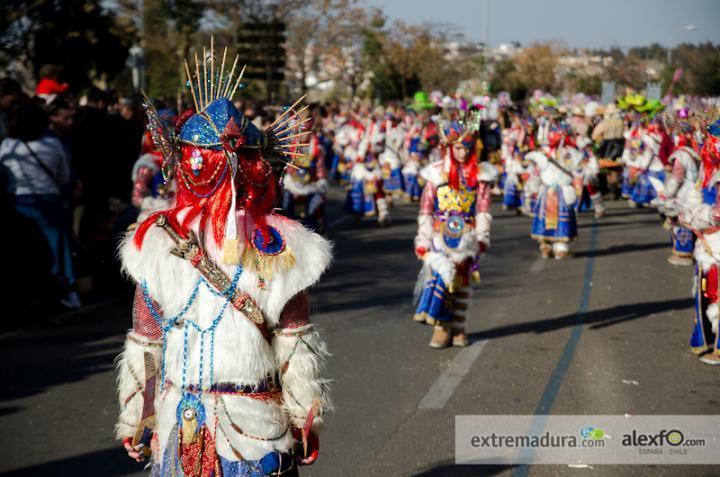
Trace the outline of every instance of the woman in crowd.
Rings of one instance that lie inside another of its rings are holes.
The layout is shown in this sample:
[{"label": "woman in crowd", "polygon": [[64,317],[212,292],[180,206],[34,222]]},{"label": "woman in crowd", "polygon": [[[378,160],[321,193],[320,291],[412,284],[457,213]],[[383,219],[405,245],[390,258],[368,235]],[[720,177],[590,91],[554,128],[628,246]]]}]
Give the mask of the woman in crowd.
[{"label": "woman in crowd", "polygon": [[61,305],[70,308],[79,308],[81,304],[75,288],[75,280],[70,250],[69,235],[63,201],[59,192],[70,180],[70,174],[63,147],[57,139],[47,134],[48,126],[48,116],[42,105],[28,100],[15,105],[9,113],[8,130],[9,135],[0,146],[0,163],[6,169],[8,176],[8,189],[14,209],[18,213],[34,222],[43,233],[53,257],[51,273],[61,292]]}]

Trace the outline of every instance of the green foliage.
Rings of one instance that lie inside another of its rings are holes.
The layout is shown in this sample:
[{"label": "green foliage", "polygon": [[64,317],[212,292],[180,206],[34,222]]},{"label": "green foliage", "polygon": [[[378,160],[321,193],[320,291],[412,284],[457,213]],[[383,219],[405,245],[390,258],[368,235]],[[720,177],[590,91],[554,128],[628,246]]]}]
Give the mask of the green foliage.
[{"label": "green foliage", "polygon": [[384,29],[386,21],[384,16],[380,14],[376,14],[371,17],[366,27],[361,30],[362,45],[361,50],[362,63],[366,70],[370,72],[372,76],[371,85],[367,93],[369,98],[381,101],[399,97],[399,88],[396,81],[397,75],[393,74],[393,70],[386,60],[386,52],[384,48],[384,40],[386,33]]},{"label": "green foliage", "polygon": [[682,68],[683,74],[680,80],[673,87],[673,94],[688,94],[704,96],[715,96],[720,94],[720,45],[715,45],[711,43],[693,44],[684,43],[679,45],[671,50],[671,64],[667,65],[667,48],[657,44],[630,49],[625,56],[617,49],[609,51],[597,50],[596,54],[612,56],[614,60],[614,65],[606,71],[605,79],[616,81],[621,86],[629,86],[640,89],[648,79],[644,68],[649,64],[662,64],[663,68],[659,75],[663,92],[666,92],[671,82],[673,75],[677,68]]},{"label": "green foliage", "polygon": [[[123,93],[130,93],[130,77],[126,62],[128,47],[139,41],[144,48],[148,94],[174,102],[178,92],[186,94],[183,59],[192,59],[195,45],[206,45],[209,34],[215,34],[216,45],[228,45],[230,52],[241,47],[241,26],[277,20],[287,25],[285,78],[294,91],[303,91],[307,74],[321,72],[319,82],[333,81],[336,96],[358,95],[381,102],[408,97],[416,90],[453,92],[464,80],[478,80],[483,70],[482,58],[471,48],[451,51],[448,46],[450,39],[463,44],[463,38],[447,27],[409,25],[399,22],[389,23],[381,9],[369,9],[356,0],[145,0],[141,26],[136,0],[3,0],[4,13],[0,18],[0,67],[11,61],[26,61],[36,75],[44,64],[53,63],[64,67],[64,77],[74,90],[82,90],[93,82],[109,83]],[[489,65],[491,92],[509,91],[514,100],[522,99],[536,87],[552,92],[571,91],[599,94],[602,79],[615,81],[619,87],[642,88],[648,79],[648,71],[655,70],[666,92],[676,68],[683,68],[682,79],[672,86],[675,94],[720,95],[720,44],[682,44],[672,49],[672,65],[665,65],[668,50],[658,43],[630,49],[588,50],[582,54],[603,56],[603,65],[593,64],[591,69],[564,61],[568,52],[550,43],[526,47],[512,58],[495,61]],[[279,85],[277,81],[268,86],[259,79],[257,87],[271,95]],[[269,53],[272,64],[283,65],[285,61],[276,51]]]},{"label": "green foliage", "polygon": [[64,67],[63,79],[69,82],[73,90],[79,90],[89,86],[92,80],[105,80],[114,78],[124,69],[128,49],[131,42],[129,32],[119,26],[113,13],[102,6],[101,0],[69,0],[57,1],[3,0],[4,15],[0,21],[0,61],[7,62],[23,57],[27,58],[36,76],[44,64],[55,64]]},{"label": "green foliage", "polygon": [[581,92],[592,95],[600,95],[602,88],[602,79],[598,76],[581,76],[576,79],[574,91]]}]

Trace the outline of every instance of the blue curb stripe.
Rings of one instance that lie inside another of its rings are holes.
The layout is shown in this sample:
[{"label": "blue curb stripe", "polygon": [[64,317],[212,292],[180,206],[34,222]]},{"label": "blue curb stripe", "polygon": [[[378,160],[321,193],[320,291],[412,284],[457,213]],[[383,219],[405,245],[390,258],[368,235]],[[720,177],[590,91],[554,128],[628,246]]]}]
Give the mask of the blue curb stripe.
[{"label": "blue curb stripe", "polygon": [[[551,375],[540,400],[534,412],[535,416],[529,431],[529,435],[539,435],[545,427],[547,416],[555,401],[562,382],[576,351],[584,326],[584,316],[588,312],[594,268],[594,255],[597,245],[597,220],[593,219],[590,238],[589,251],[587,260],[579,309],[576,318],[576,322],[566,343],[561,356]],[[529,470],[528,465],[520,465],[513,473],[513,477],[526,477]],[[532,449],[525,449],[520,453],[523,458],[532,456]]]}]

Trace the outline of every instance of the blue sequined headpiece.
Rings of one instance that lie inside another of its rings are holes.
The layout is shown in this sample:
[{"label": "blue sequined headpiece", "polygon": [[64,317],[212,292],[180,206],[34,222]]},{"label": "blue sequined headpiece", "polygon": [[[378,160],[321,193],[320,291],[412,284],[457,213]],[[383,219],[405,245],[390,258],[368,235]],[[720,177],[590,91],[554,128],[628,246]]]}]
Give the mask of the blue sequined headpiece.
[{"label": "blue sequined headpiece", "polygon": [[475,141],[474,132],[472,128],[468,128],[464,125],[457,121],[452,121],[443,128],[443,132],[447,142],[452,143],[461,142],[467,149],[472,149]]},{"label": "blue sequined headpiece", "polygon": [[184,143],[208,149],[219,150],[223,148],[221,137],[230,123],[234,122],[243,137],[243,147],[257,147],[262,145],[262,134],[233,104],[228,98],[218,98],[210,103],[204,110],[190,117],[180,130],[180,140]]},{"label": "blue sequined headpiece", "polygon": [[458,119],[448,120],[440,120],[439,129],[441,140],[446,146],[460,142],[468,149],[473,149],[480,124],[480,111],[467,113],[462,117]]}]

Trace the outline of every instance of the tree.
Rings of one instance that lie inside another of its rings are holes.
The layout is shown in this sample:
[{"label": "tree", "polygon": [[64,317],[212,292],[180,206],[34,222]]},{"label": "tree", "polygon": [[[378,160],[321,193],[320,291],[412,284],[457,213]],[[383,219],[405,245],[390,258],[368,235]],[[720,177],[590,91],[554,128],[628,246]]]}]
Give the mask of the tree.
[{"label": "tree", "polygon": [[496,94],[502,91],[508,91],[512,99],[516,101],[524,100],[527,95],[527,86],[521,82],[517,76],[517,69],[514,62],[510,59],[504,59],[494,64],[494,72],[490,79],[491,91]]},{"label": "tree", "polygon": [[116,22],[112,12],[103,7],[101,0],[64,0],[44,1],[22,0],[3,0],[4,13],[0,21],[0,61],[4,66],[15,60],[25,61],[36,77],[44,64],[56,64],[64,68],[63,79],[69,82],[72,89],[76,91],[88,86],[93,81],[106,81],[115,77],[124,69],[130,42],[129,32],[122,29]]},{"label": "tree", "polygon": [[352,61],[344,53],[348,46],[355,51],[357,44],[358,33],[364,25],[365,11],[359,7],[359,0],[310,0],[287,12],[286,21],[288,25],[286,47],[288,58],[288,75],[298,91],[304,91],[308,86],[308,75],[312,72],[316,80],[313,86],[341,78],[342,66],[335,71],[326,71],[326,63],[334,62],[340,65],[353,67]]},{"label": "tree", "polygon": [[535,43],[535,44],[522,50],[514,56],[513,60],[516,70],[515,75],[518,85],[522,85],[528,90],[540,89],[544,91],[555,92],[557,88],[556,68],[558,64],[559,54],[557,47],[549,43]]},{"label": "tree", "polygon": [[385,38],[383,48],[388,62],[400,80],[401,99],[410,97],[407,84],[417,78],[422,68],[422,64],[426,59],[426,50],[430,42],[429,33],[426,29],[418,26],[408,25],[401,21],[395,21]]},{"label": "tree", "polygon": [[635,55],[628,55],[622,60],[614,63],[611,67],[606,70],[605,76],[607,80],[613,81],[621,87],[627,87],[639,90],[644,86],[647,79],[646,68],[646,63],[642,59]]}]

